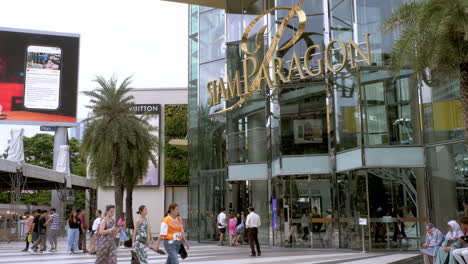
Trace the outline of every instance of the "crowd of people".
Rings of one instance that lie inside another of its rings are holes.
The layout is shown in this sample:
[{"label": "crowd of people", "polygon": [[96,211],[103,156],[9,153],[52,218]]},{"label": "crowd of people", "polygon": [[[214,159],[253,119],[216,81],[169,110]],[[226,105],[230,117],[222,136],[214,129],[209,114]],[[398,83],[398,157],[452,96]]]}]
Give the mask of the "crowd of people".
[{"label": "crowd of people", "polygon": [[[132,234],[128,235],[125,212],[117,222],[114,216],[116,208],[112,205],[107,206],[104,213],[100,210],[95,210],[95,219],[90,227],[87,222],[86,210],[72,210],[66,222],[67,228],[67,254],[77,254],[80,250],[84,253],[96,254],[96,264],[117,264],[117,247],[124,248],[127,241],[131,242],[132,256],[138,263],[148,264],[146,248],[151,248],[158,253],[167,255],[167,263],[178,264],[178,254],[182,256],[181,249],[190,249],[184,231],[183,222],[179,214],[179,206],[175,203],[171,203],[161,223],[160,234],[157,241],[152,245],[153,239],[148,217],[148,208],[142,204],[137,211],[139,216],[135,223]],[[49,212],[45,210],[36,210],[30,214],[29,212],[25,213],[26,246],[24,252],[28,251],[32,254],[42,253],[47,254],[57,250],[58,244],[57,240],[60,230],[60,218],[53,207]],[[159,249],[162,242],[166,251]],[[47,249],[47,241],[49,242],[50,250]],[[89,243],[87,248],[87,239],[89,235]]]},{"label": "crowd of people", "polygon": [[426,239],[422,247],[421,251],[423,255],[425,264],[468,264],[468,217],[461,217],[458,222],[454,220],[448,222],[447,226],[448,230],[447,234],[444,234],[432,224],[426,224]]},{"label": "crowd of people", "polygon": [[261,224],[260,216],[256,214],[253,207],[248,207],[248,214],[246,219],[244,216],[244,212],[242,211],[237,214],[233,212],[227,217],[225,208],[222,208],[217,216],[217,226],[220,234],[219,245],[224,247],[224,243],[226,236],[226,231],[229,230],[229,246],[237,246],[244,242],[243,241],[245,230],[247,230],[248,235],[248,239],[251,250],[251,257],[261,256],[260,245],[258,239],[258,229]]}]

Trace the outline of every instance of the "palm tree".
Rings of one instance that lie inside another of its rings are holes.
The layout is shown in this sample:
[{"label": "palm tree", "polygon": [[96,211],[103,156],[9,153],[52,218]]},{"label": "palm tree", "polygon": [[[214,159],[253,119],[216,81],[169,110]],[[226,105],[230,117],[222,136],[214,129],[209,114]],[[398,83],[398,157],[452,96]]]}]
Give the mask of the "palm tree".
[{"label": "palm tree", "polygon": [[468,139],[468,0],[425,0],[423,1],[413,1],[401,4],[386,21],[383,31],[390,31],[398,28],[402,30],[399,39],[394,44],[390,59],[390,67],[395,73],[409,65],[421,77],[425,80],[430,79],[427,73],[458,73],[460,78],[460,96],[464,115],[465,139]]},{"label": "palm tree", "polygon": [[[131,152],[134,155],[135,165],[126,170],[124,177],[124,183],[126,190],[126,198],[127,224],[128,228],[133,229],[134,225],[133,216],[133,192],[134,188],[146,175],[149,163],[150,161],[157,166],[157,160],[156,155],[159,151],[159,138],[153,134],[147,133],[145,133],[150,135],[141,135],[137,137],[138,144],[133,145]],[[150,117],[149,113],[140,117],[141,124],[144,128],[143,133],[146,131],[151,132],[158,128],[156,128],[151,126],[148,121]]]},{"label": "palm tree", "polygon": [[148,123],[146,118],[137,116],[134,110],[133,96],[128,95],[131,77],[126,78],[118,86],[117,79],[113,77],[108,81],[98,75],[95,80],[100,86],[97,90],[83,92],[91,98],[89,107],[92,111],[90,117],[83,121],[87,123],[87,128],[84,133],[82,148],[82,152],[87,159],[90,170],[96,177],[98,184],[103,185],[113,184],[117,220],[121,217],[123,210],[123,202],[124,186],[130,184],[136,184],[137,180],[128,180],[125,176],[132,178],[141,178],[146,172],[148,165],[148,160],[156,161],[153,151],[156,147],[157,142],[150,132],[153,128]]}]

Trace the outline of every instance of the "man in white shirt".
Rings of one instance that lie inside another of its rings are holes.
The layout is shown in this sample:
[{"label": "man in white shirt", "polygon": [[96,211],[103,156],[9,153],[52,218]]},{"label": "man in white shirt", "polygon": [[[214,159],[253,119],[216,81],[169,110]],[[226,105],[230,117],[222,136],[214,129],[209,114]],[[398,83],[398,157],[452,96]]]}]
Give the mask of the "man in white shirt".
[{"label": "man in white shirt", "polygon": [[217,224],[220,234],[219,246],[220,245],[224,245],[225,234],[226,232],[227,221],[225,212],[225,208],[222,208],[220,213],[218,214],[217,219]]},{"label": "man in white shirt", "polygon": [[[246,220],[246,227],[248,230],[248,234],[249,242],[251,249],[251,257],[260,256],[261,256],[260,245],[259,246],[258,235],[258,228],[260,227],[261,223],[259,215],[255,214],[253,206],[247,209],[249,213]],[[255,249],[255,245],[256,247],[256,252]]]},{"label": "man in white shirt", "polygon": [[90,240],[89,245],[90,250],[89,251],[90,254],[96,254],[97,250],[96,242],[97,240],[97,232],[100,224],[103,219],[101,210],[96,210],[95,214],[96,218],[93,223],[92,227],[92,231]]}]

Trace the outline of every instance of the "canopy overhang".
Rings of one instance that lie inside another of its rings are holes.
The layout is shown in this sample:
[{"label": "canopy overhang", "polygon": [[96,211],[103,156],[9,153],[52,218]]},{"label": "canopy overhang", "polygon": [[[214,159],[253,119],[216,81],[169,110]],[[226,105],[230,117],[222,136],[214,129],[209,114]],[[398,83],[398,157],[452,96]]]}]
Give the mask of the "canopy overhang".
[{"label": "canopy overhang", "polygon": [[21,189],[28,190],[44,190],[49,189],[49,190],[66,188],[81,189],[96,189],[96,185],[95,181],[84,177],[71,174],[69,175],[53,170],[29,164],[12,161],[4,159],[0,159],[0,190],[11,190],[11,177],[22,177],[22,181],[24,182],[24,187]]}]

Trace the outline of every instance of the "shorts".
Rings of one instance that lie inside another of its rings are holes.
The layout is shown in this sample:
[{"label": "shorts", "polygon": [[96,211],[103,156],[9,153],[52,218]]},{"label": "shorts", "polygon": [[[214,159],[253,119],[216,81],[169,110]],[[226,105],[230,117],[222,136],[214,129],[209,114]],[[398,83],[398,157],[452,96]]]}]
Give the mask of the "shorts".
[{"label": "shorts", "polygon": [[226,228],[219,228],[219,232],[222,234],[225,234],[226,232]]}]

